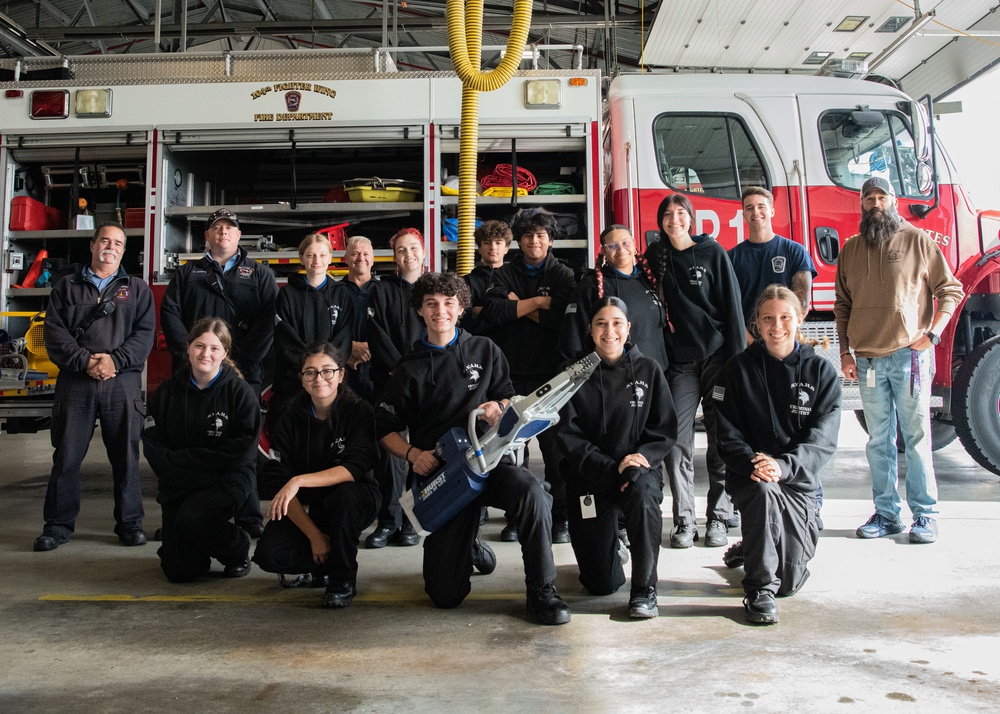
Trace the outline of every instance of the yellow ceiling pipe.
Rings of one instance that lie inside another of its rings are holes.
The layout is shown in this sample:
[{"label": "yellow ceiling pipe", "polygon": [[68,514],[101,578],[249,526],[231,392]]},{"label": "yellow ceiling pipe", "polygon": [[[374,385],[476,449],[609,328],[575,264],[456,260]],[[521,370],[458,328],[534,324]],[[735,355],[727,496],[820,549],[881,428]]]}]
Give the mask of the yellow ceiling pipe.
[{"label": "yellow ceiling pipe", "polygon": [[459,171],[457,273],[462,276],[472,271],[475,260],[475,247],[474,238],[477,186],[476,170],[477,166],[479,114],[479,92],[495,90],[508,82],[515,74],[520,64],[526,42],[531,19],[532,0],[515,0],[511,28],[505,54],[498,67],[488,72],[481,72],[482,28],[484,0],[448,0],[446,8],[450,52],[453,68],[463,83]]}]

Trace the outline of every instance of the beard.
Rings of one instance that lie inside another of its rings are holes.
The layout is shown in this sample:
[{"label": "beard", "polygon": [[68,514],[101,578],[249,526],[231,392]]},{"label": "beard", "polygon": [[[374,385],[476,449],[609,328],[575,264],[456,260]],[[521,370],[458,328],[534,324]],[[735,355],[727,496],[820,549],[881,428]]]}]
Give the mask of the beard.
[{"label": "beard", "polygon": [[885,210],[874,208],[869,211],[862,210],[862,214],[859,232],[867,244],[872,247],[878,247],[887,243],[900,227],[902,220],[894,205]]}]

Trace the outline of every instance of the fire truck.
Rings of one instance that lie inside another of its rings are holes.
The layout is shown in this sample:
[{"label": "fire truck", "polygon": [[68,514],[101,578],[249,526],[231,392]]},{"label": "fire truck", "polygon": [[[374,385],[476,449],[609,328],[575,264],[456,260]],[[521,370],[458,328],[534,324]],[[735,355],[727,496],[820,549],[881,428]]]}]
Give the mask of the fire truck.
[{"label": "fire truck", "polygon": [[[367,235],[375,246],[376,268],[392,269],[388,239],[402,227],[418,227],[426,237],[428,269],[445,270],[454,267],[453,222],[458,200],[450,178],[458,174],[462,85],[452,73],[394,73],[387,54],[335,51],[226,53],[64,58],[53,66],[50,60],[0,61],[2,132],[0,143],[0,230],[3,239],[2,308],[0,416],[7,431],[35,430],[49,415],[56,370],[44,353],[43,315],[52,283],[75,266],[90,261],[88,246],[95,223],[121,221],[128,239],[123,266],[150,283],[158,306],[176,267],[203,254],[205,219],[223,206],[238,214],[248,254],[273,268],[280,283],[299,268],[296,246],[308,232],[329,235],[335,254],[349,235]],[[509,219],[523,208],[544,207],[556,214],[565,233],[554,243],[555,254],[580,270],[594,263],[594,238],[604,221],[600,192],[601,81],[598,71],[542,71],[523,72],[501,89],[482,95],[478,146],[480,175],[518,175],[520,190],[487,190],[477,200],[478,219]],[[144,376],[150,390],[170,373],[169,355],[160,332]]]},{"label": "fire truck", "polygon": [[[41,317],[52,279],[88,258],[88,211],[97,222],[121,219],[130,238],[124,265],[150,283],[159,301],[176,266],[201,254],[204,219],[219,206],[238,212],[249,252],[283,277],[298,268],[295,247],[306,232],[327,232],[335,248],[349,235],[366,234],[375,243],[377,264],[389,264],[388,237],[402,226],[417,226],[428,237],[428,268],[441,271],[454,265],[448,226],[457,202],[448,179],[458,171],[461,84],[451,73],[395,73],[385,54],[329,51],[113,56],[0,62],[5,120],[0,141],[3,323],[4,374],[0,387],[0,417],[8,430],[33,428],[47,415],[54,379],[40,348]],[[896,188],[901,215],[936,239],[968,295],[936,351],[933,439],[937,448],[957,437],[981,465],[1000,474],[999,212],[975,211],[933,129],[933,108],[883,84],[837,78],[754,75],[627,75],[605,82],[596,70],[520,71],[508,85],[480,96],[479,165],[482,177],[504,165],[508,175],[530,171],[532,193],[477,197],[478,217],[508,219],[523,208],[541,206],[558,214],[565,233],[555,243],[555,253],[577,268],[592,266],[600,228],[612,220],[629,226],[643,247],[657,235],[656,207],[671,192],[685,193],[695,206],[695,230],[714,234],[727,249],[746,237],[739,195],[747,185],[765,185],[775,194],[775,230],[805,246],[817,266],[808,331],[836,342],[832,313],[837,255],[844,240],[855,234],[859,216],[858,186],[870,175],[886,176]],[[160,339],[150,358],[146,378],[150,388],[166,377],[170,358]],[[861,409],[856,384],[845,384],[845,408]],[[835,343],[826,355],[840,361]]]},{"label": "fire truck", "polygon": [[[774,194],[774,231],[805,246],[819,271],[813,284],[812,309],[805,332],[833,343],[823,354],[840,366],[833,311],[837,257],[843,242],[857,232],[860,215],[859,188],[869,176],[885,176],[895,188],[900,215],[935,239],[967,295],[935,350],[936,368],[932,400],[932,444],[939,449],[958,436],[972,457],[987,469],[1000,474],[1000,236],[1000,211],[976,211],[959,181],[956,169],[933,131],[933,107],[929,98],[917,102],[891,86],[854,79],[815,76],[693,74],[616,77],[609,85],[609,125],[604,144],[608,160],[610,212],[618,222],[630,226],[642,245],[657,237],[656,207],[670,193],[685,193],[695,207],[694,231],[713,234],[727,250],[746,238],[740,196],[749,185],[767,186]],[[844,381],[844,407],[863,417],[857,383]]]}]

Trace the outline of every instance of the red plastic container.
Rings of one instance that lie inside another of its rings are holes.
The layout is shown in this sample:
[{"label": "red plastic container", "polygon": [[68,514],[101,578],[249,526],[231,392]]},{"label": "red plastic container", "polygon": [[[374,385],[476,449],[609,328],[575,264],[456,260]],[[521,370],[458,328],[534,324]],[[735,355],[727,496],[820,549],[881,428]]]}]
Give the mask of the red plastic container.
[{"label": "red plastic container", "polygon": [[9,227],[11,231],[57,230],[66,228],[64,212],[53,207],[46,206],[41,202],[26,196],[17,196],[12,199],[11,206],[11,217]]},{"label": "red plastic container", "polygon": [[145,208],[129,208],[125,210],[124,223],[124,228],[144,228]]}]

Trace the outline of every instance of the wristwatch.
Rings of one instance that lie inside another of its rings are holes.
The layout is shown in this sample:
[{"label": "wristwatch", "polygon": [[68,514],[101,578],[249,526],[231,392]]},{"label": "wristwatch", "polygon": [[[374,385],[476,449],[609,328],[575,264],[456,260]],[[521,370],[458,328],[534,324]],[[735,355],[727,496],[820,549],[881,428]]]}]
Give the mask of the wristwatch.
[{"label": "wristwatch", "polygon": [[925,335],[931,343],[932,345],[936,346],[940,344],[941,340],[940,336],[928,330]]}]

